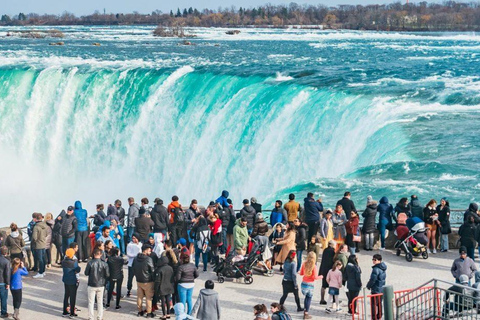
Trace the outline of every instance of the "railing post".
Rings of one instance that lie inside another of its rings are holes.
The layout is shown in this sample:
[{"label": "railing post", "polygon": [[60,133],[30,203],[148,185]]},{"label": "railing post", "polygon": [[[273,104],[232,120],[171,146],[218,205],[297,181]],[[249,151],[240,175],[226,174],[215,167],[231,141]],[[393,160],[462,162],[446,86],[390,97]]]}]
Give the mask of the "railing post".
[{"label": "railing post", "polygon": [[394,318],[393,307],[394,293],[393,286],[384,286],[383,288],[384,308],[384,319],[387,320],[393,320]]},{"label": "railing post", "polygon": [[434,282],[433,295],[433,312],[434,314],[433,319],[436,320],[437,316],[437,281],[435,278]]},{"label": "railing post", "polygon": [[364,320],[367,320],[368,319],[367,314],[368,313],[367,308],[367,298],[366,289],[364,286],[363,291],[363,296],[364,310],[363,314],[364,316]]}]

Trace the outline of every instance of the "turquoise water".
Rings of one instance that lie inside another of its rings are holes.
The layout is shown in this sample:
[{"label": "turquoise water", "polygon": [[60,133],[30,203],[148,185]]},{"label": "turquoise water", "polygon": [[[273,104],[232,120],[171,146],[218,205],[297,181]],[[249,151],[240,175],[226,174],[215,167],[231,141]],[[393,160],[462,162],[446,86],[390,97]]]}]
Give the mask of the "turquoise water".
[{"label": "turquoise water", "polygon": [[[63,27],[65,46],[48,46],[54,39],[33,40],[5,37],[8,28],[0,28],[0,152],[2,217],[15,211],[24,216],[34,211],[55,211],[80,198],[92,212],[95,204],[129,196],[169,198],[177,193],[186,205],[192,197],[204,202],[217,198],[221,189],[228,189],[237,208],[243,198],[254,196],[267,205],[293,191],[301,199],[310,190],[323,198],[327,206],[333,205],[348,188],[361,208],[368,193],[378,198],[386,194],[394,204],[400,197],[418,194],[423,204],[431,198],[449,197],[453,208],[461,208],[478,199],[480,159],[478,128],[480,117],[480,36],[472,33],[384,33],[246,29],[238,36],[227,36],[224,29],[192,29],[198,36],[191,46],[179,45],[179,39],[155,39],[151,34],[152,27]],[[92,42],[101,42],[101,47],[92,46]]]}]

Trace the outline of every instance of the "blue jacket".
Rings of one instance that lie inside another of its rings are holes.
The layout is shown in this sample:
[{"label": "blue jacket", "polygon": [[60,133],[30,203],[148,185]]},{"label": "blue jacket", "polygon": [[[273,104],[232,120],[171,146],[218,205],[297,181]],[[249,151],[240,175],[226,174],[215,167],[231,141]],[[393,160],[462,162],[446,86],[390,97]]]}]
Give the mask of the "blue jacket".
[{"label": "blue jacket", "polygon": [[11,275],[10,285],[12,290],[15,290],[22,289],[22,276],[24,276],[28,275],[28,272],[26,268],[25,267],[23,268],[18,268],[16,272]]},{"label": "blue jacket", "polygon": [[379,213],[379,221],[382,221],[383,219],[387,219],[389,223],[392,223],[392,215],[394,211],[393,205],[389,204],[388,198],[384,196],[380,200],[380,202],[377,208],[377,210]]},{"label": "blue jacket", "polygon": [[323,210],[323,205],[312,198],[305,198],[304,200],[305,220],[307,222],[318,222],[320,219],[320,214]]},{"label": "blue jacket", "polygon": [[88,231],[88,226],[87,219],[88,215],[86,210],[82,208],[82,204],[79,200],[75,202],[75,207],[74,214],[77,220],[77,230],[75,231]]},{"label": "blue jacket", "polygon": [[229,207],[229,205],[227,201],[229,194],[229,192],[223,189],[222,194],[219,198],[217,198],[215,202],[220,204],[223,208],[225,208]]},{"label": "blue jacket", "polygon": [[286,281],[292,281],[295,287],[297,287],[297,276],[296,278],[297,271],[296,262],[288,261],[287,260],[284,264],[283,268],[284,270],[284,275],[283,280]]},{"label": "blue jacket", "polygon": [[370,289],[372,294],[382,293],[384,287],[386,282],[386,272],[387,268],[386,263],[382,262],[378,264],[377,264],[372,267],[372,272],[369,280],[367,284],[367,289]]},{"label": "blue jacket", "polygon": [[287,212],[282,208],[274,208],[271,213],[270,218],[270,225],[273,227],[275,224],[280,223],[284,224],[284,226],[287,222]]},{"label": "blue jacket", "polygon": [[65,284],[70,285],[74,285],[77,283],[77,279],[76,274],[80,273],[81,269],[78,265],[78,261],[69,258],[65,258],[62,262],[63,274],[62,280]]}]

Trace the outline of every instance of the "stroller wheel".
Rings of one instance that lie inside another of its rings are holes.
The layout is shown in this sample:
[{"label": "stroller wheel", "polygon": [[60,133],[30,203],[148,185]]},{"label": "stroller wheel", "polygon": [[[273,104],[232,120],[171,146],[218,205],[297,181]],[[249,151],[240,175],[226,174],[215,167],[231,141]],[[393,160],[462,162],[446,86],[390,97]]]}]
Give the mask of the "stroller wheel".
[{"label": "stroller wheel", "polygon": [[247,284],[249,284],[253,283],[253,277],[251,276],[247,276],[244,278],[244,282]]},{"label": "stroller wheel", "polygon": [[422,254],[422,258],[424,259],[428,259],[429,255],[428,257],[428,252],[427,251],[423,251]]},{"label": "stroller wheel", "polygon": [[407,261],[407,262],[411,262],[413,259],[413,255],[409,252],[407,252],[405,257]]},{"label": "stroller wheel", "polygon": [[397,256],[400,256],[401,254],[401,249],[399,248],[397,248],[396,253]]},{"label": "stroller wheel", "polygon": [[219,276],[221,277],[218,277],[218,282],[220,283],[224,283],[225,279],[223,276]]},{"label": "stroller wheel", "polygon": [[273,269],[269,269],[265,274],[266,276],[270,277],[274,276],[274,272]]}]

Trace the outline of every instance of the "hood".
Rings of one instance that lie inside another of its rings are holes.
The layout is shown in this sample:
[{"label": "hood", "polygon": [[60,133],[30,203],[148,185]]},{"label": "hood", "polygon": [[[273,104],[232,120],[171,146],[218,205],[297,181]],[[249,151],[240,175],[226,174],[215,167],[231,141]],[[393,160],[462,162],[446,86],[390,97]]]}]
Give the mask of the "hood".
[{"label": "hood", "polygon": [[174,305],[174,311],[176,316],[183,315],[185,314],[185,307],[183,303],[179,302]]},{"label": "hood", "polygon": [[47,225],[45,221],[40,221],[42,222],[38,222],[35,224],[35,228],[37,228],[46,229],[47,227]]},{"label": "hood", "polygon": [[227,190],[223,190],[222,193],[222,197],[227,198],[229,197],[229,192]]},{"label": "hood", "polygon": [[367,206],[367,208],[373,209],[373,210],[377,209],[378,205],[376,201],[374,201],[370,202]]},{"label": "hood", "polygon": [[211,296],[218,295],[218,293],[212,289],[201,289],[199,293],[207,296]]},{"label": "hood", "polygon": [[82,203],[78,200],[76,201],[74,207],[75,205],[75,210],[79,210],[83,209],[82,207]]},{"label": "hood", "polygon": [[116,215],[117,212],[115,207],[111,205],[109,207],[108,205],[107,211],[107,215]]},{"label": "hood", "polygon": [[388,198],[384,196],[384,197],[381,198],[380,201],[381,204],[388,204],[389,203]]},{"label": "hood", "polygon": [[255,213],[255,209],[250,205],[246,206],[245,205],[243,209],[249,213]]},{"label": "hood", "polygon": [[276,223],[273,227],[273,231],[275,231],[277,226],[280,225],[283,231],[286,227],[285,226],[285,225],[279,222],[280,223]]},{"label": "hood", "polygon": [[14,231],[10,233],[10,235],[12,238],[16,238],[20,235],[18,231]]},{"label": "hood", "polygon": [[157,266],[160,267],[167,265],[168,265],[169,260],[168,259],[166,256],[162,256],[157,262]]},{"label": "hood", "polygon": [[241,225],[241,219],[237,219],[235,223],[235,225],[239,226],[243,228],[245,226]]},{"label": "hood", "polygon": [[478,211],[478,204],[474,203],[470,203],[469,207],[469,211],[476,212]]},{"label": "hood", "polygon": [[137,261],[139,262],[143,262],[148,258],[150,257],[142,253],[139,253],[137,256]]},{"label": "hood", "polygon": [[387,266],[384,262],[380,262],[382,263],[373,266],[372,268],[378,268],[382,270],[382,271],[386,271],[387,270]]},{"label": "hood", "polygon": [[54,220],[47,220],[46,223],[47,225],[52,226],[56,223],[55,222]]}]

